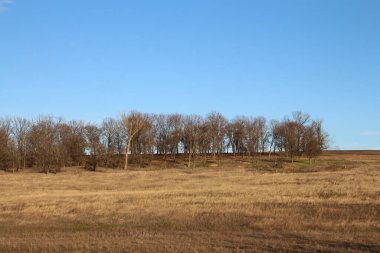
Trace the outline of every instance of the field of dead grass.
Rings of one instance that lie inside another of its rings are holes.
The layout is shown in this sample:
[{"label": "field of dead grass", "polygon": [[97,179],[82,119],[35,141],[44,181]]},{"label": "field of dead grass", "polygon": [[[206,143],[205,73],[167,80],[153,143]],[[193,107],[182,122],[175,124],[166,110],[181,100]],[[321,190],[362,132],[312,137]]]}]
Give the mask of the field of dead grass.
[{"label": "field of dead grass", "polygon": [[79,168],[67,168],[57,174],[44,174],[27,171],[13,174],[0,172],[0,252],[285,252],[380,252],[380,152],[373,154],[326,154],[318,162],[310,164],[306,161],[299,161],[277,170],[267,169],[265,163],[236,162],[232,163],[226,162],[219,166],[190,169],[141,170],[129,171],[101,169],[96,172],[89,172]]}]

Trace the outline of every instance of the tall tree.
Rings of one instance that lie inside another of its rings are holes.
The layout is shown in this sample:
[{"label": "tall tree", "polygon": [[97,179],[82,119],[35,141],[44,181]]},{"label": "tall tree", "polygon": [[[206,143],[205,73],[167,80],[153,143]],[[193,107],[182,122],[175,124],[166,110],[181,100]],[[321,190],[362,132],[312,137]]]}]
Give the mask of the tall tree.
[{"label": "tall tree", "polygon": [[304,133],[304,151],[309,159],[309,162],[311,162],[311,159],[316,157],[320,155],[327,147],[328,143],[327,144],[328,137],[327,133],[325,133],[322,127],[322,121],[312,121],[310,125],[305,128]]},{"label": "tall tree", "polygon": [[169,115],[168,116],[168,122],[170,131],[169,136],[169,147],[170,151],[174,158],[175,159],[177,152],[178,154],[179,144],[181,140],[181,136],[183,132],[183,116],[179,114],[171,114]]},{"label": "tall tree", "polygon": [[303,142],[305,128],[307,124],[308,122],[309,124],[310,118],[311,118],[309,114],[301,112],[302,111],[296,111],[292,113],[293,119],[293,121],[295,124],[296,145],[299,157],[300,155],[301,157],[303,153],[303,149],[302,145],[304,141]]},{"label": "tall tree", "polygon": [[84,122],[80,121],[71,121],[61,125],[61,132],[62,144],[64,148],[66,156],[65,163],[70,166],[78,166],[82,164],[85,153],[86,142],[85,137],[85,126]]},{"label": "tall tree", "polygon": [[233,154],[246,152],[247,150],[245,138],[246,138],[246,128],[248,120],[246,117],[242,116],[238,116],[230,122],[227,126],[227,135],[229,142],[229,143],[232,148]]},{"label": "tall tree", "polygon": [[256,118],[252,118],[248,120],[247,121],[245,125],[246,131],[245,130],[246,138],[245,136],[247,150],[252,157],[255,158],[257,151],[258,153],[260,142],[260,123],[258,119]]},{"label": "tall tree", "polygon": [[57,145],[58,141],[56,124],[53,117],[48,116],[41,116],[36,119],[31,128],[28,142],[30,143],[31,153],[31,163],[36,165],[42,169],[46,173],[54,166],[60,166],[57,163],[57,156],[59,153],[57,149]]},{"label": "tall tree", "polygon": [[106,151],[106,160],[105,162],[107,167],[115,167],[117,159],[116,161],[115,157],[117,145],[117,137],[118,125],[116,120],[112,118],[105,118],[107,119],[103,120],[101,130],[102,128],[102,135],[104,144]]},{"label": "tall tree", "polygon": [[216,154],[222,152],[223,148],[223,144],[225,137],[226,133],[226,129],[228,122],[226,118],[220,113],[214,111],[209,113],[206,117],[206,125],[208,130],[207,133],[209,134],[211,141],[211,146],[213,155],[213,159],[215,162],[216,158]]},{"label": "tall tree", "polygon": [[132,111],[128,114],[122,114],[121,117],[124,129],[123,129],[126,135],[127,140],[126,141],[125,163],[124,169],[128,169],[128,156],[131,149],[131,146],[132,142],[139,132],[143,130],[149,120],[147,115],[136,111]]},{"label": "tall tree", "polygon": [[258,128],[259,140],[258,151],[261,151],[261,153],[264,153],[266,149],[269,139],[269,134],[270,136],[269,130],[267,124],[266,118],[262,116],[255,118],[256,123]]},{"label": "tall tree", "polygon": [[13,141],[11,137],[11,120],[8,118],[4,119],[0,118],[0,169],[6,170],[12,166],[13,157],[15,149],[15,146]]},{"label": "tall tree", "polygon": [[26,166],[27,148],[28,133],[29,133],[31,126],[31,122],[28,120],[24,118],[18,117],[13,120],[13,126],[12,130],[15,137],[16,142],[17,146],[17,169],[21,169],[19,168],[25,169]]},{"label": "tall tree", "polygon": [[299,128],[299,124],[296,122],[290,120],[286,120],[284,125],[285,129],[284,133],[285,141],[285,149],[290,157],[292,162],[293,162],[295,156],[299,153],[298,138]]},{"label": "tall tree", "polygon": [[202,120],[201,116],[197,115],[188,115],[184,117],[184,122],[183,120],[184,126],[182,140],[185,149],[185,153],[187,153],[188,157],[188,167],[190,167],[191,163],[191,159],[193,156],[193,167],[195,167],[195,157],[199,143],[201,134],[201,130]]},{"label": "tall tree", "polygon": [[98,164],[104,151],[104,147],[101,143],[101,135],[102,131],[101,130],[98,126],[89,124],[85,126],[85,133],[87,148],[90,158],[89,162],[87,164],[88,168],[91,170],[95,171]]}]

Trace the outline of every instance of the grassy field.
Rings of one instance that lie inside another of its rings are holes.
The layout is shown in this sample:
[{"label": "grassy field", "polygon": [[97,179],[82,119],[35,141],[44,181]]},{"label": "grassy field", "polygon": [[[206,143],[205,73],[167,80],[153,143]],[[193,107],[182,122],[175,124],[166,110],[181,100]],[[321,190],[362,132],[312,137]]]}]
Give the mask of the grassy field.
[{"label": "grassy field", "polygon": [[174,169],[138,169],[131,171],[100,169],[95,173],[78,168],[67,168],[57,174],[45,174],[28,171],[13,173],[0,172],[0,252],[285,252],[380,252],[380,151],[367,152],[327,152],[317,162],[309,164],[306,160],[282,164],[274,169],[268,161],[251,162],[242,160],[222,161],[215,165],[204,163],[203,167]]}]

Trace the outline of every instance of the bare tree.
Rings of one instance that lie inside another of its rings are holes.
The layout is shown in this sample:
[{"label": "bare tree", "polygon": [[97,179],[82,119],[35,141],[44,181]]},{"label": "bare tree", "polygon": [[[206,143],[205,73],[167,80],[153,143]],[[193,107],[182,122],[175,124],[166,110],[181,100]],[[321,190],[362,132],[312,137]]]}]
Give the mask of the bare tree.
[{"label": "bare tree", "polygon": [[284,133],[285,141],[285,149],[288,154],[290,156],[292,163],[295,155],[296,156],[299,152],[298,139],[299,124],[293,121],[287,120],[284,125],[285,129]]},{"label": "bare tree", "polygon": [[265,117],[261,116],[256,118],[257,126],[258,127],[259,139],[258,151],[261,151],[261,153],[264,153],[266,149],[269,139],[270,133],[266,122],[267,122]]},{"label": "bare tree", "polygon": [[115,167],[116,163],[115,155],[116,153],[117,144],[117,140],[118,124],[116,120],[111,118],[105,118],[107,119],[103,120],[101,130],[102,128],[102,134],[104,145],[106,149],[106,160],[105,162],[107,167]]},{"label": "bare tree", "polygon": [[154,125],[154,129],[156,144],[157,153],[160,154],[164,154],[165,158],[167,153],[169,149],[169,143],[168,145],[170,130],[168,124],[168,119],[167,115],[161,114],[157,115],[153,115]]},{"label": "bare tree", "polygon": [[177,152],[178,154],[179,144],[181,140],[181,136],[183,132],[183,117],[179,114],[171,114],[169,115],[168,116],[168,125],[170,130],[169,137],[169,147],[170,151],[174,158],[175,159]]},{"label": "bare tree", "polygon": [[69,121],[71,122],[60,124],[60,132],[61,140],[63,148],[63,152],[65,153],[65,164],[71,166],[75,165],[76,166],[80,166],[83,161],[86,144],[85,135],[85,129],[84,131],[85,126],[84,122],[80,121]]},{"label": "bare tree", "polygon": [[201,126],[200,124],[199,140],[197,149],[200,156],[203,155],[205,160],[207,160],[207,155],[211,153],[212,151],[212,140],[210,132],[210,129],[208,125],[205,121],[202,121]]},{"label": "bare tree", "polygon": [[11,137],[11,120],[8,118],[4,119],[0,118],[0,169],[7,170],[8,168],[12,166],[12,162],[14,157],[15,150],[15,146],[13,141]]},{"label": "bare tree", "polygon": [[292,113],[293,118],[293,122],[295,122],[296,147],[297,147],[299,157],[300,156],[302,156],[303,152],[302,144],[303,142],[304,133],[305,127],[310,120],[310,115],[302,112],[301,111],[297,111]]},{"label": "bare tree", "polygon": [[271,120],[270,123],[269,136],[270,140],[269,153],[268,155],[270,159],[272,151],[272,147],[273,149],[273,153],[275,153],[276,149],[277,141],[277,137],[276,128],[278,127],[279,123],[279,121],[275,120]]},{"label": "bare tree", "polygon": [[245,133],[246,135],[244,139],[246,140],[246,146],[249,153],[253,158],[255,158],[257,151],[258,153],[260,142],[260,123],[258,119],[256,118],[252,118],[246,121],[245,128],[246,128]]},{"label": "bare tree", "polygon": [[25,169],[26,165],[27,147],[27,139],[29,131],[30,131],[31,123],[30,121],[24,118],[18,117],[13,120],[13,133],[15,137],[17,145],[17,152],[18,156],[17,163],[17,169],[21,168]]},{"label": "bare tree", "polygon": [[46,173],[55,166],[60,166],[57,163],[57,154],[59,153],[57,149],[57,145],[58,141],[56,124],[53,118],[49,116],[41,116],[36,119],[31,128],[30,133],[28,136],[28,141],[30,145],[31,153],[31,165],[35,164],[42,169]]},{"label": "bare tree", "polygon": [[121,116],[121,118],[126,136],[127,137],[126,144],[125,164],[124,169],[128,169],[128,156],[131,149],[131,146],[132,142],[139,132],[146,126],[148,119],[147,115],[141,113],[136,111],[132,111],[127,115],[123,113]]},{"label": "bare tree", "polygon": [[285,151],[286,143],[286,122],[279,122],[275,127],[273,130],[273,137],[271,137],[275,139],[275,146],[280,152],[284,152]]},{"label": "bare tree", "polygon": [[216,158],[216,154],[219,152],[220,153],[223,148],[223,144],[225,137],[226,133],[226,129],[228,122],[226,118],[220,113],[214,111],[209,113],[206,117],[206,125],[208,130],[207,133],[209,135],[211,142],[211,146],[213,155],[213,159],[215,162]]},{"label": "bare tree", "polygon": [[312,121],[310,125],[306,127],[305,126],[304,135],[304,150],[306,154],[309,159],[309,163],[310,163],[312,158],[319,156],[322,152],[324,150],[327,148],[327,143],[328,135],[324,131],[322,128],[322,121]]},{"label": "bare tree", "polygon": [[195,166],[195,157],[200,138],[201,127],[202,123],[202,118],[198,115],[189,115],[184,117],[184,125],[182,141],[184,145],[185,151],[187,153],[188,157],[188,167],[190,167],[191,163],[191,159],[193,156],[193,169]]},{"label": "bare tree", "polygon": [[171,133],[169,115],[160,114],[158,115],[153,115],[153,129],[155,137],[155,141],[156,149],[157,153],[164,156],[165,168],[167,167],[167,154],[171,151],[170,144]]},{"label": "bare tree", "polygon": [[229,142],[230,146],[232,147],[232,151],[234,155],[237,153],[242,153],[247,151],[247,147],[245,146],[246,140],[245,142],[246,134],[246,127],[248,120],[246,117],[242,116],[238,116],[230,122],[227,126],[227,135]]},{"label": "bare tree", "polygon": [[152,115],[144,114],[144,124],[140,131],[137,133],[132,141],[131,150],[131,152],[138,161],[140,165],[140,167],[145,167],[147,155],[152,153],[153,149],[152,147],[153,147],[155,142],[154,137],[155,137],[153,131],[152,127],[153,123],[153,117]]},{"label": "bare tree", "polygon": [[89,162],[86,165],[86,167],[93,171],[95,171],[101,157],[104,151],[104,146],[102,145],[100,140],[102,131],[101,130],[98,126],[89,124],[85,126],[85,134],[87,146],[87,150],[89,154],[90,158]]},{"label": "bare tree", "polygon": [[116,123],[116,132],[114,138],[116,139],[114,140],[116,147],[117,153],[119,156],[123,154],[124,146],[125,134],[123,130],[124,128],[123,123],[121,120],[117,120]]}]

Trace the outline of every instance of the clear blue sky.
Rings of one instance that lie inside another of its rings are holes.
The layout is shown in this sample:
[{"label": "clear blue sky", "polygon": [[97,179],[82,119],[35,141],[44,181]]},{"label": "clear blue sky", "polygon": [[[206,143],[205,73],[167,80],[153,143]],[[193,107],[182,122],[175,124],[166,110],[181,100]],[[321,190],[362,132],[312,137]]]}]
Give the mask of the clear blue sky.
[{"label": "clear blue sky", "polygon": [[134,109],[151,113],[197,113],[203,115],[212,110],[216,110],[231,118],[237,115],[257,116],[262,115],[268,118],[281,119],[293,111],[300,110],[311,114],[314,119],[324,119],[325,128],[332,138],[331,148],[337,146],[341,149],[380,149],[380,0],[370,0],[200,0],[144,1],[112,0],[108,1],[82,0],[53,1],[49,0],[0,0],[0,116],[36,116],[42,114],[61,116],[68,120],[75,119],[97,122],[108,116],[117,117],[123,111]]}]

